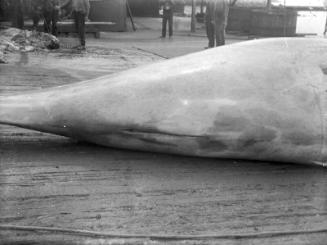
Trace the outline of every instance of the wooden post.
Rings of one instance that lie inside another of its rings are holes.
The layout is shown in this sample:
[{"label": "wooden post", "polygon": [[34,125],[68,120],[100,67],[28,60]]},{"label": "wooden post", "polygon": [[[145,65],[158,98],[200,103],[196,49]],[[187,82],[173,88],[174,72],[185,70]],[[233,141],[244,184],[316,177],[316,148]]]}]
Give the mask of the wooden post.
[{"label": "wooden post", "polygon": [[136,29],[133,18],[132,14],[128,1],[126,1],[126,3],[127,13],[131,21],[132,25],[133,31],[136,31]]},{"label": "wooden post", "polygon": [[192,0],[192,8],[191,23],[191,32],[195,32],[196,22],[195,14],[196,8],[196,0]]}]

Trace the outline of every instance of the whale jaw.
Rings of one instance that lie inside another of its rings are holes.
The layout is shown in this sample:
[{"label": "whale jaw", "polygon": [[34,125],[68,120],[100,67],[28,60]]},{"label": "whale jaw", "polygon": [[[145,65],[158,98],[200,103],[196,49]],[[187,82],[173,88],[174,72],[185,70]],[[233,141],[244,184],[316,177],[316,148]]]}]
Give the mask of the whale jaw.
[{"label": "whale jaw", "polygon": [[79,138],[84,141],[90,142],[104,146],[132,150],[137,150],[147,152],[153,152],[178,155],[199,157],[212,158],[233,159],[276,162],[295,162],[305,164],[310,164],[323,165],[323,161],[312,161],[312,159],[321,159],[321,154],[319,145],[315,145],[304,147],[295,146],[291,144],[286,144],[279,142],[265,142],[263,143],[259,141],[255,144],[254,142],[246,142],[242,139],[235,140],[234,135],[229,138],[219,136],[205,135],[191,135],[173,134],[165,132],[155,131],[138,131],[129,129],[127,130],[117,131],[106,134],[102,134],[96,135],[92,134],[82,135]]}]

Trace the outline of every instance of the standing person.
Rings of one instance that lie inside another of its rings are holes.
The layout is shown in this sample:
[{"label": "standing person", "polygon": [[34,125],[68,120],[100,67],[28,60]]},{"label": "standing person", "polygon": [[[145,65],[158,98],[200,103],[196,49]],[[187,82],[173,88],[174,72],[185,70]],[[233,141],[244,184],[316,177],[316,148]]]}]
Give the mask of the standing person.
[{"label": "standing person", "polygon": [[12,26],[21,29],[25,28],[24,27],[24,23],[23,6],[23,1],[21,0],[12,0],[13,17]]},{"label": "standing person", "polygon": [[72,12],[74,19],[75,23],[75,27],[80,39],[80,46],[77,47],[78,49],[85,50],[85,21],[88,17],[90,9],[90,5],[89,0],[67,0],[61,7],[61,8],[65,8],[71,4],[72,8]]},{"label": "standing person", "polygon": [[33,30],[37,30],[39,22],[42,17],[42,12],[43,0],[32,0],[31,3],[31,12],[33,23]]},{"label": "standing person", "polygon": [[216,3],[216,46],[220,46],[225,45],[225,36],[228,19],[229,9],[229,1],[227,0],[218,0]]},{"label": "standing person", "polygon": [[57,24],[59,17],[59,11],[60,9],[59,0],[43,0],[43,7],[44,27],[44,32],[49,33],[50,33],[55,36],[57,36],[58,35]]},{"label": "standing person", "polygon": [[163,11],[162,29],[162,36],[160,37],[165,38],[166,36],[166,29],[167,23],[168,21],[169,31],[169,37],[172,37],[173,33],[173,7],[174,3],[173,0],[166,0],[162,3]]},{"label": "standing person", "polygon": [[229,4],[228,0],[209,0],[207,1],[206,12],[206,16],[205,18],[207,35],[209,42],[208,47],[211,48],[215,46],[220,46],[225,45],[225,31],[227,24],[229,8]]},{"label": "standing person", "polygon": [[215,6],[215,0],[207,0],[206,5],[205,21],[206,27],[206,32],[208,40],[208,48],[211,48],[215,46]]},{"label": "standing person", "polygon": [[4,15],[4,9],[3,11],[4,6],[3,8],[4,4],[3,0],[0,0],[0,21],[1,21]]}]

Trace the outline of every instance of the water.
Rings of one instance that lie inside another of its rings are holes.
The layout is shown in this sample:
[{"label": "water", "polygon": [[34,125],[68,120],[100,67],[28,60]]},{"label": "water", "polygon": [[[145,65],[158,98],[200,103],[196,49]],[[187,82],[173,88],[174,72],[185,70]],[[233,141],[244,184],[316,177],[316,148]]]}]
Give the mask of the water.
[{"label": "water", "polygon": [[327,3],[327,1],[325,0],[300,0],[302,1],[296,0],[272,0],[272,4],[274,5],[297,6],[305,7],[309,6],[314,7],[323,7],[325,2]]},{"label": "water", "polygon": [[298,34],[311,34],[321,36],[325,35],[324,34],[325,26],[326,22],[327,12],[317,11],[299,11],[298,14],[296,32]]}]

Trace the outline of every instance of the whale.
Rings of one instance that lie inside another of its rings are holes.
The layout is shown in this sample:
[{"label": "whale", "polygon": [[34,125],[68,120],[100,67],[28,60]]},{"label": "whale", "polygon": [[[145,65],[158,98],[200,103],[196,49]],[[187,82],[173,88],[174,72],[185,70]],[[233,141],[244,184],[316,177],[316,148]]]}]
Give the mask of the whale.
[{"label": "whale", "polygon": [[327,41],[319,38],[269,38],[242,42],[202,51],[171,59],[157,62],[90,80],[61,86],[16,94],[12,94],[0,97],[0,123],[55,134],[110,147],[201,157],[315,164],[326,166],[327,154],[327,117],[326,113],[327,69]]}]

